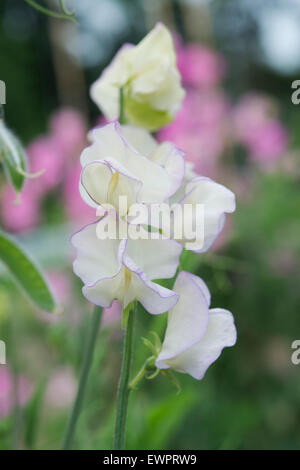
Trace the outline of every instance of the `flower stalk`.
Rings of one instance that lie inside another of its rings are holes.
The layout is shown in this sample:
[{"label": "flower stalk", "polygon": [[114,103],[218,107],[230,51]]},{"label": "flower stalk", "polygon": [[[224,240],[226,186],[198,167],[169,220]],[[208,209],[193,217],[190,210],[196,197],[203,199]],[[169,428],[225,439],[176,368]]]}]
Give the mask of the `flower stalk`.
[{"label": "flower stalk", "polygon": [[120,89],[119,104],[120,108],[119,115],[119,123],[122,124],[126,124],[125,116],[124,101],[124,89],[122,86]]},{"label": "flower stalk", "polygon": [[89,372],[91,368],[95,347],[98,332],[102,316],[103,309],[101,307],[95,306],[91,321],[85,350],[80,375],[79,384],[75,400],[70,417],[67,428],[62,448],[63,450],[67,450],[71,448],[79,416],[82,408]]},{"label": "flower stalk", "polygon": [[126,432],[126,427],[128,404],[130,390],[129,385],[129,380],[133,359],[133,349],[134,327],[137,306],[137,302],[135,302],[133,308],[129,311],[125,334],[123,351],[123,355],[120,379],[118,391],[116,416],[114,440],[114,450],[125,450]]}]

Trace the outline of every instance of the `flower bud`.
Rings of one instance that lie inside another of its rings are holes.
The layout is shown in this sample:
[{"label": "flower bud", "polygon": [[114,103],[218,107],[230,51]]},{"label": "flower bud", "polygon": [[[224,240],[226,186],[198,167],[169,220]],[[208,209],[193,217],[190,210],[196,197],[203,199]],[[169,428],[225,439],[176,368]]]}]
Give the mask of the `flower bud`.
[{"label": "flower bud", "polygon": [[174,116],[179,109],[182,100],[185,94],[180,82],[180,76],[176,64],[176,56],[171,35],[167,28],[162,24],[158,23],[154,28],[137,46],[129,45],[123,46],[117,54],[110,65],[106,68],[100,77],[91,87],[91,97],[100,108],[108,120],[112,120],[122,116],[124,121],[153,131],[162,127],[172,121]]},{"label": "flower bud", "polygon": [[0,155],[1,161],[4,167],[4,171],[7,179],[13,186],[16,191],[20,192],[24,183],[25,178],[26,158],[26,153],[17,137],[7,128],[3,120],[0,120]]}]

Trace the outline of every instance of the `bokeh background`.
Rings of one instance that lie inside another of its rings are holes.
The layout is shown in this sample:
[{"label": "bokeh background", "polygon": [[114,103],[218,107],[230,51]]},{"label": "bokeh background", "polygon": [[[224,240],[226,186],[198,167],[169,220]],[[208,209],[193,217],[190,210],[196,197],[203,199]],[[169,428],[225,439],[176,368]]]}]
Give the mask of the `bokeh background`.
[{"label": "bokeh background", "polygon": [[[35,310],[15,285],[1,264],[0,271],[0,339],[7,343],[7,365],[0,365],[0,449],[54,449],[60,446],[77,385],[77,380],[91,307],[81,294],[81,284],[72,272],[73,253],[69,243],[70,234],[95,216],[81,201],[78,192],[79,156],[86,143],[86,131],[104,121],[89,97],[89,87],[124,42],[138,42],[160,19],[174,32],[179,67],[187,93],[182,109],[173,123],[158,133],[159,140],[172,140],[184,150],[199,172],[229,186],[237,195],[237,211],[227,222],[225,231],[209,254],[184,256],[183,266],[204,278],[212,292],[213,307],[222,307],[234,312],[239,340],[234,348],[226,349],[201,382],[177,373],[182,389],[180,395],[166,378],[161,376],[152,381],[143,381],[131,397],[128,430],[128,449],[300,449],[300,366],[291,364],[292,342],[300,337],[300,279],[299,262],[300,240],[300,107],[291,103],[292,81],[300,78],[300,0],[69,0],[68,6],[74,9],[79,24],[49,18],[33,9],[24,0],[1,0],[0,5],[0,79],[5,81],[7,89],[6,121],[26,146],[32,171],[47,169],[41,177],[27,182],[19,205],[15,205],[15,195],[0,173],[0,225],[20,239],[42,266],[63,310],[58,316]],[[116,391],[120,367],[122,336],[119,307],[115,304],[105,315],[99,336],[84,407],[78,425],[74,447],[78,449],[111,449]],[[153,330],[163,333],[166,317],[154,318],[142,310],[137,321],[135,371],[147,357],[147,351],[140,338]],[[56,8],[55,0],[49,0],[48,7]]]}]

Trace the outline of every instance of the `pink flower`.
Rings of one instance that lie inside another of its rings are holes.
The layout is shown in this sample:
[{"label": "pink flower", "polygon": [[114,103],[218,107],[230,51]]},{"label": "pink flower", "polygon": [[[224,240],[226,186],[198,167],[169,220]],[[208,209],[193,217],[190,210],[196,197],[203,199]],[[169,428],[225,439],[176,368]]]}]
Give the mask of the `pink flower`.
[{"label": "pink flower", "polygon": [[200,88],[206,88],[215,87],[223,79],[226,69],[225,59],[215,51],[205,46],[198,44],[192,44],[185,46],[179,43],[178,39],[176,40],[177,58],[177,65],[182,77],[183,84]]},{"label": "pink flower", "polygon": [[79,155],[82,147],[85,143],[86,137],[86,126],[82,116],[78,110],[70,108],[63,108],[54,114],[50,123],[50,132],[57,145],[61,148],[65,156],[67,155],[71,155],[75,152]]},{"label": "pink flower", "polygon": [[232,117],[233,128],[236,138],[237,138],[243,141],[247,141],[249,134],[252,134],[258,127],[262,125],[269,119],[273,117],[276,112],[276,108],[274,102],[268,96],[252,93],[244,96],[233,110]]},{"label": "pink flower", "polygon": [[47,276],[54,294],[59,303],[64,305],[68,303],[71,297],[71,287],[68,276],[63,272],[57,270],[53,270],[49,272],[48,271]]},{"label": "pink flower", "polygon": [[33,192],[32,180],[26,183],[20,195],[20,203],[16,205],[16,194],[11,186],[5,186],[2,193],[1,204],[3,223],[8,230],[15,232],[23,232],[34,228],[38,223],[40,212],[39,202],[34,191]]},{"label": "pink flower", "polygon": [[[7,366],[0,366],[0,419],[2,419],[9,415],[13,411],[14,405],[14,383],[12,374]],[[20,406],[24,406],[29,399],[31,395],[31,386],[28,380],[23,376],[19,376],[17,379],[17,392],[18,402]]]},{"label": "pink flower", "polygon": [[238,104],[234,110],[232,116],[233,132],[235,139],[239,140],[247,149],[252,159],[265,167],[272,165],[287,151],[288,143],[288,135],[286,129],[276,117],[276,107],[274,102],[269,98],[263,95],[250,94],[245,96]]},{"label": "pink flower", "polygon": [[44,173],[40,176],[32,181],[34,189],[38,195],[43,195],[57,186],[64,176],[63,168],[64,164],[64,155],[63,150],[52,137],[45,136],[47,137],[39,137],[31,143],[27,149],[27,151],[30,163],[30,171],[34,173],[44,169]]},{"label": "pink flower", "polygon": [[119,320],[120,322],[122,314],[122,309],[121,305],[119,301],[115,300],[109,308],[105,308],[103,312],[103,325],[109,325]]},{"label": "pink flower", "polygon": [[286,152],[288,143],[288,137],[287,132],[283,125],[277,120],[270,120],[256,130],[256,133],[249,139],[248,146],[251,158],[256,161],[257,161],[266,166],[278,161],[279,158]]},{"label": "pink flower", "polygon": [[55,372],[51,377],[47,386],[45,397],[45,400],[47,404],[54,408],[64,408],[70,406],[73,402],[76,393],[77,385],[77,381],[71,368],[67,367],[64,367]]}]

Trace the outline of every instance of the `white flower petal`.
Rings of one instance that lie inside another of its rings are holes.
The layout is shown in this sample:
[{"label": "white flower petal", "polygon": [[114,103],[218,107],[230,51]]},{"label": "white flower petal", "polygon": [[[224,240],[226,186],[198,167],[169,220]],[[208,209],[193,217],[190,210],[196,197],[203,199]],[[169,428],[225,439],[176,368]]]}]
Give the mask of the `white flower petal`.
[{"label": "white flower petal", "polygon": [[170,67],[165,75],[164,80],[154,93],[151,94],[149,101],[152,106],[156,109],[161,111],[168,110],[171,115],[175,115],[179,111],[181,103],[185,95],[185,91],[181,86],[181,77],[178,71],[174,68]]},{"label": "white flower petal", "polygon": [[127,161],[127,166],[130,171],[135,174],[137,178],[141,180],[143,184],[139,192],[138,198],[139,202],[150,203],[157,203],[162,202],[170,196],[171,192],[171,181],[166,170],[142,155],[132,153]]},{"label": "white flower petal", "polygon": [[202,379],[204,376],[207,369],[220,355],[224,347],[229,347],[234,345],[236,341],[236,330],[231,312],[223,309],[212,309],[210,311],[208,327],[205,335],[201,341],[197,344],[176,357],[168,361],[168,365],[178,371],[187,373],[197,379]]},{"label": "white flower petal", "polygon": [[157,163],[163,167],[164,167],[170,178],[171,182],[171,187],[170,192],[172,196],[180,187],[184,179],[185,169],[184,152],[179,149],[173,144],[169,142],[163,142],[157,147],[155,151],[151,153],[150,158],[153,162]]},{"label": "white flower petal", "polygon": [[[117,161],[111,158],[107,158],[102,162],[93,162],[85,166],[82,171],[81,181],[82,185],[86,192],[93,201],[99,205],[108,203],[115,207],[117,211],[120,215],[125,215],[131,205],[136,202],[138,194],[143,183],[139,180]],[[120,196],[126,197],[127,206],[125,209],[125,214],[120,214]],[[117,176],[114,182],[112,179],[113,175]]]},{"label": "white flower petal", "polygon": [[126,154],[131,150],[122,135],[119,123],[116,121],[97,128],[92,131],[92,144],[83,151],[80,158],[81,164],[83,167],[95,161],[103,161],[108,157],[113,158],[124,166],[126,161]]},{"label": "white flower petal", "polygon": [[122,304],[124,300],[124,275],[121,267],[120,270],[114,276],[100,279],[92,285],[85,285],[82,290],[85,297],[91,302],[96,305],[104,307],[110,307],[112,303],[115,299],[120,301]]},{"label": "white flower petal", "polygon": [[107,202],[108,191],[109,185],[113,172],[109,166],[104,162],[93,162],[86,165],[83,169],[81,175],[81,184],[83,188],[91,199],[93,200],[95,204],[102,204]]},{"label": "white flower petal", "polygon": [[206,204],[209,210],[214,211],[217,213],[229,213],[234,212],[235,208],[235,196],[233,192],[224,186],[208,178],[202,177],[196,177],[186,185],[186,195],[187,193],[186,202],[202,203]]},{"label": "white flower petal", "polygon": [[150,62],[158,58],[164,57],[168,57],[174,66],[176,62],[176,56],[172,37],[168,29],[161,23],[157,23],[154,27],[133,50],[134,59],[134,63],[137,70],[141,70],[146,65]]},{"label": "white flower petal", "polygon": [[136,126],[130,125],[121,125],[122,133],[127,141],[133,148],[137,150],[138,153],[147,157],[157,148],[158,144],[154,138],[149,132],[142,128]]},{"label": "white flower petal", "polygon": [[172,65],[169,57],[165,56],[162,56],[147,62],[139,71],[136,76],[132,81],[131,85],[132,93],[135,94],[147,95],[151,93],[155,93],[156,89],[161,87],[169,68],[171,68]]},{"label": "white flower petal", "polygon": [[192,250],[199,253],[207,251],[211,246],[222,230],[225,222],[225,213],[230,213],[235,211],[235,195],[228,189],[224,186],[215,182],[208,178],[202,177],[197,177],[188,183],[186,187],[186,194],[180,203],[193,205],[202,204],[204,208],[204,240],[200,240],[199,244],[194,244]]},{"label": "white flower petal", "polygon": [[178,276],[174,286],[174,291],[179,294],[179,302],[169,311],[168,318],[168,324],[162,348],[156,362],[157,367],[162,368],[168,368],[171,360],[173,360],[184,351],[199,343],[205,334],[208,325],[209,309],[207,301],[207,288],[202,280],[198,281],[196,276],[182,270]]},{"label": "white flower petal", "polygon": [[[148,150],[149,139],[146,139],[145,148],[145,152],[140,154],[126,141],[119,124],[115,122],[94,130],[93,133],[93,144],[82,152],[81,157],[81,163],[83,167],[96,162],[106,162],[117,171],[131,179],[139,182],[140,186],[137,194],[138,202],[152,203],[162,202],[169,197],[171,190],[171,181],[167,171],[158,164],[154,163],[145,156]],[[138,134],[139,146],[141,143],[141,134],[138,130]],[[133,129],[131,129],[129,134],[133,135]],[[89,189],[85,186],[89,193]]]},{"label": "white flower petal", "polygon": [[85,284],[93,284],[100,278],[114,276],[121,266],[119,250],[120,241],[112,239],[101,240],[96,236],[97,224],[105,223],[107,219],[108,215],[99,222],[96,222],[87,226],[72,236],[71,241],[72,245],[77,249],[76,258],[73,264],[73,268],[76,275],[80,277]]},{"label": "white flower petal", "polygon": [[119,115],[120,88],[125,85],[130,75],[130,66],[131,58],[130,60],[131,51],[134,47],[133,45],[125,44],[116,55],[112,62],[103,72],[97,81],[92,85],[90,90],[91,98],[103,111],[108,120],[116,119]]},{"label": "white flower petal", "polygon": [[130,287],[126,297],[126,305],[134,299],[137,299],[150,314],[159,314],[164,313],[174,306],[178,300],[178,294],[170,290],[163,287],[156,283],[152,282],[143,270],[135,264],[133,260],[124,252],[123,261],[124,266],[132,273],[132,277]]},{"label": "white flower petal", "polygon": [[174,276],[176,272],[182,250],[182,246],[178,242],[170,240],[153,240],[149,239],[143,240],[130,240],[129,238],[127,246],[127,253],[134,262],[138,266],[145,272],[149,279],[159,279],[170,278]]}]

